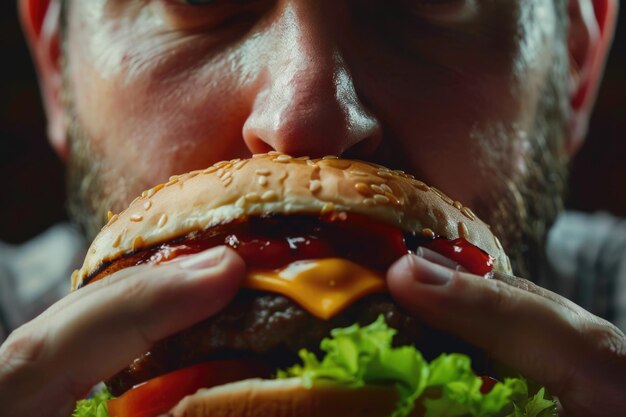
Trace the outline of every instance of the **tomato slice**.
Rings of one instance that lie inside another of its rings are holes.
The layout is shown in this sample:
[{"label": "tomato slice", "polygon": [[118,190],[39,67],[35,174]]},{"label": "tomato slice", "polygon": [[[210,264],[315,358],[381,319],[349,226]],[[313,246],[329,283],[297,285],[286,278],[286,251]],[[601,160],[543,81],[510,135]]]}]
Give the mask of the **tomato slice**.
[{"label": "tomato slice", "polygon": [[259,361],[243,359],[241,360],[231,360],[211,361],[172,372],[152,379],[131,389],[119,397],[108,401],[108,410],[110,417],[155,417],[170,410],[184,397],[194,393],[201,388],[207,388],[253,377],[268,377],[271,371],[268,366]]},{"label": "tomato slice", "polygon": [[494,258],[489,255],[463,238],[459,238],[455,240],[447,240],[442,238],[438,238],[428,243],[424,244],[424,246],[456,262],[467,269],[471,273],[478,275],[484,275],[492,271],[494,262]]}]

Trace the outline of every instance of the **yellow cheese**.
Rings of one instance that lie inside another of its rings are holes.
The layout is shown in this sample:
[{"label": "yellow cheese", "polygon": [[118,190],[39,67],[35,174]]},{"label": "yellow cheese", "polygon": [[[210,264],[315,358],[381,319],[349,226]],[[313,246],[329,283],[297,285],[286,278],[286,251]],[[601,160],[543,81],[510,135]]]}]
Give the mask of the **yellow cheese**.
[{"label": "yellow cheese", "polygon": [[287,296],[312,314],[323,319],[329,319],[357,300],[371,293],[386,291],[385,281],[382,275],[378,273],[347,260],[339,258],[325,258],[325,259],[298,261],[276,270],[250,270],[244,282],[245,288],[274,292]]}]

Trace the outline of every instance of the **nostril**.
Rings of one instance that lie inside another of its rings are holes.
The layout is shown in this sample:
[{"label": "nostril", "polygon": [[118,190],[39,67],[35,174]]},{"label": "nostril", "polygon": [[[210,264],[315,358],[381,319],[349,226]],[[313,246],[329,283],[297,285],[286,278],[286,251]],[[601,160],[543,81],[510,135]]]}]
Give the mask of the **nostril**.
[{"label": "nostril", "polygon": [[255,136],[251,137],[247,136],[244,141],[249,150],[253,154],[257,154],[266,153],[277,150],[265,141],[260,138],[261,137]]},{"label": "nostril", "polygon": [[382,141],[382,129],[377,125],[368,136],[352,144],[342,152],[341,156],[352,159],[367,159],[374,155],[379,148]]}]

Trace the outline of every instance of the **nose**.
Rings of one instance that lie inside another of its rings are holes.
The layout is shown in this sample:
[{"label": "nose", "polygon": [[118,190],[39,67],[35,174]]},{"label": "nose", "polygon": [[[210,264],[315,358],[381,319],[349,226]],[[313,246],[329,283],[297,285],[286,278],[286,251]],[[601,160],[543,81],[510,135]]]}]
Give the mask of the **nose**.
[{"label": "nose", "polygon": [[271,55],[264,63],[263,76],[255,96],[251,111],[243,127],[243,136],[247,146],[254,154],[274,150],[293,155],[307,155],[311,157],[348,154],[355,158],[366,158],[375,151],[381,141],[382,131],[380,122],[365,106],[358,96],[354,80],[337,44],[320,5],[333,2],[287,2],[271,31]]}]

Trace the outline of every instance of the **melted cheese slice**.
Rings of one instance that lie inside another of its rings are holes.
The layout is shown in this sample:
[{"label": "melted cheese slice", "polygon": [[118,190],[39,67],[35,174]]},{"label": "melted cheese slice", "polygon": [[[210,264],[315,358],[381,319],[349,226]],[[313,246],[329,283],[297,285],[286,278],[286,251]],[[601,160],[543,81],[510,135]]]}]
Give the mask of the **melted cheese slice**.
[{"label": "melted cheese slice", "polygon": [[326,320],[334,316],[357,300],[371,293],[386,291],[385,281],[382,275],[378,273],[347,260],[339,258],[325,258],[325,259],[298,261],[276,270],[251,270],[242,285],[246,288],[274,292],[288,297],[315,316]]}]

